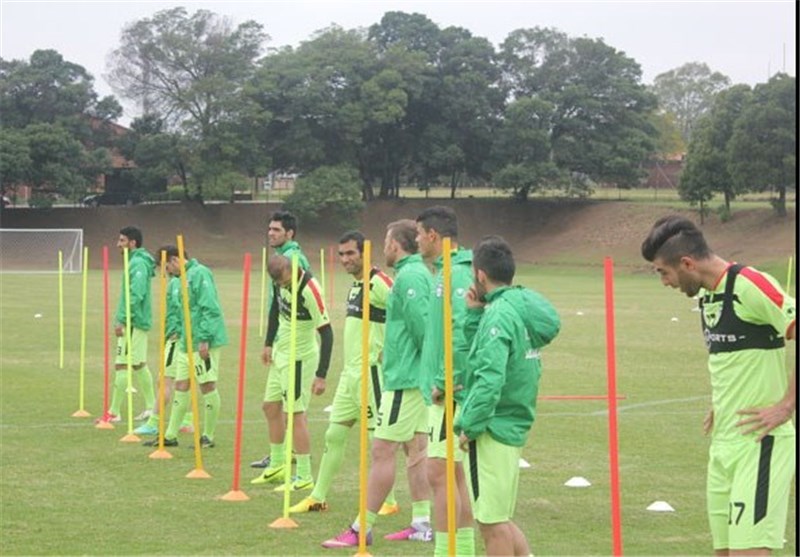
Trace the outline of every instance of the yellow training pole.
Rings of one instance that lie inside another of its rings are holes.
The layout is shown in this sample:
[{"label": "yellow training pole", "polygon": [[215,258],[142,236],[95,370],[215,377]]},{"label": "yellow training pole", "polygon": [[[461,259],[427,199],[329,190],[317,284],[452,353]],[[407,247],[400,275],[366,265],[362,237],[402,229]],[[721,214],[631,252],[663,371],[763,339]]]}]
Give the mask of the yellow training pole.
[{"label": "yellow training pole", "polygon": [[165,346],[166,324],[166,299],[168,284],[166,276],[166,251],[162,250],[160,253],[160,296],[159,301],[160,317],[159,330],[160,334],[159,349],[159,378],[158,407],[159,425],[158,438],[159,442],[157,450],[150,453],[149,458],[154,459],[171,459],[172,455],[165,449],[164,442],[164,431],[166,419],[165,412]]},{"label": "yellow training pole", "polygon": [[360,442],[359,465],[359,542],[357,556],[364,557],[371,555],[366,548],[367,525],[366,520],[367,504],[368,442],[367,420],[369,371],[370,357],[369,345],[370,327],[370,274],[371,244],[370,240],[365,240],[362,255],[362,326],[361,330],[362,336],[361,354],[362,360],[361,370],[360,405],[360,417],[359,432]]},{"label": "yellow training pole", "polygon": [[453,428],[454,416],[453,354],[452,309],[452,287],[451,276],[452,272],[451,255],[451,238],[443,238],[443,298],[444,344],[445,394],[446,455],[446,479],[448,542],[448,555],[456,555],[455,465],[454,458],[454,432]]},{"label": "yellow training pole", "polygon": [[[283,511],[282,516],[271,523],[270,528],[295,528],[299,526],[289,515],[291,487],[291,459],[293,444],[294,418],[296,359],[297,310],[298,294],[298,256],[296,252],[292,255],[291,266],[291,308],[290,331],[289,366],[287,373],[287,400],[285,410],[287,414],[287,425],[284,444],[288,473],[284,472]],[[273,303],[279,303],[275,299]]]},{"label": "yellow training pole", "polygon": [[196,387],[194,352],[194,347],[192,337],[192,328],[190,310],[190,305],[184,248],[183,235],[177,235],[177,245],[179,254],[181,289],[182,295],[187,354],[189,371],[189,378],[194,427],[194,435],[195,468],[185,476],[192,479],[206,479],[211,477],[203,468],[200,443],[199,420],[199,414]]},{"label": "yellow training pole", "polygon": [[64,312],[63,289],[63,252],[59,249],[58,256],[58,285],[59,307],[59,336],[60,340],[59,361],[60,370],[64,368]]},{"label": "yellow training pole", "polygon": [[787,275],[786,287],[785,289],[786,293],[791,294],[790,290],[793,267],[793,256],[790,255],[788,262]]},{"label": "yellow training pole", "polygon": [[259,336],[264,337],[264,311],[265,305],[266,283],[266,276],[267,248],[262,246],[261,275],[261,281],[259,325]]},{"label": "yellow training pole", "polygon": [[125,343],[126,347],[127,379],[127,402],[128,424],[127,434],[120,439],[120,441],[130,443],[139,442],[140,438],[133,433],[133,402],[132,397],[134,390],[132,383],[132,334],[131,311],[130,288],[129,261],[129,249],[125,247],[123,251],[124,273],[124,297],[126,312]]},{"label": "yellow training pole", "polygon": [[[320,252],[320,284],[322,292],[324,298],[326,288],[325,273],[325,249],[321,247]],[[333,272],[333,270],[330,271]]]},{"label": "yellow training pole", "polygon": [[73,417],[89,417],[90,413],[85,410],[85,356],[86,334],[86,319],[87,297],[88,254],[88,247],[86,245],[83,252],[83,270],[82,293],[82,309],[80,359],[79,384],[79,409],[71,415]]}]

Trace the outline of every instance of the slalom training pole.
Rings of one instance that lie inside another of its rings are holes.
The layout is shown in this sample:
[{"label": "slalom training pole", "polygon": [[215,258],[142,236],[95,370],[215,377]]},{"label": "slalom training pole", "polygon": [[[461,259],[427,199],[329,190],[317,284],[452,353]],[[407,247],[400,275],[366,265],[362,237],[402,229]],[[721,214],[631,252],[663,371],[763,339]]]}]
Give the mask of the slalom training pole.
[{"label": "slalom training pole", "polygon": [[177,245],[179,253],[181,288],[182,293],[187,355],[188,359],[189,377],[194,430],[193,435],[195,459],[195,468],[184,477],[192,479],[206,479],[211,477],[203,468],[201,449],[200,445],[199,416],[196,380],[195,375],[194,348],[192,336],[192,328],[189,302],[188,281],[186,274],[186,263],[185,258],[183,236],[177,235]]},{"label": "slalom training pole", "polygon": [[287,424],[284,444],[288,473],[284,473],[283,510],[282,516],[271,523],[270,528],[297,528],[298,524],[289,516],[289,512],[291,488],[291,457],[293,445],[295,391],[296,385],[295,377],[297,372],[296,351],[297,319],[298,284],[297,274],[298,270],[298,254],[294,253],[291,260],[291,308],[290,331],[289,366],[287,381],[288,382],[286,407],[287,417]]},{"label": "slalom training pole", "polygon": [[[320,247],[320,285],[322,289],[322,294],[324,298],[326,290],[325,269],[325,249]],[[331,268],[331,272],[333,272],[333,268]]]},{"label": "slalom training pole", "polygon": [[159,345],[159,374],[158,407],[159,426],[158,429],[158,446],[156,450],[149,454],[149,458],[154,459],[171,459],[172,455],[166,449],[164,445],[165,411],[165,373],[166,361],[165,357],[166,323],[166,297],[167,293],[166,264],[166,251],[161,250],[160,255],[160,285],[159,308],[160,312],[159,329],[160,336]]},{"label": "slalom training pole", "polygon": [[266,283],[266,270],[267,248],[262,246],[261,261],[261,281],[260,302],[259,325],[259,337],[264,337],[264,311],[265,305]]},{"label": "slalom training pole", "polygon": [[447,237],[443,239],[442,253],[443,257],[443,303],[445,394],[446,456],[446,495],[448,538],[448,555],[456,555],[456,523],[455,490],[454,431],[453,427],[454,416],[453,351],[452,310],[452,285],[451,238]]},{"label": "slalom training pole", "polygon": [[129,263],[129,249],[125,247],[123,251],[124,269],[124,296],[126,312],[125,344],[126,348],[127,380],[127,401],[128,427],[127,434],[120,439],[120,441],[131,443],[139,442],[140,438],[133,433],[133,396],[134,389],[132,383],[132,334],[130,288]]},{"label": "slalom training pole", "polygon": [[81,336],[80,357],[79,380],[79,409],[71,415],[79,418],[89,417],[91,414],[85,410],[85,357],[86,335],[86,319],[87,297],[88,256],[88,246],[84,246],[83,255],[83,274],[82,287]]},{"label": "slalom training pole", "polygon": [[329,274],[330,290],[328,298],[329,298],[329,307],[332,309],[334,306],[335,284],[335,275],[334,256],[334,252],[335,248],[332,244],[329,247],[329,252],[330,272]]},{"label": "slalom training pole", "polygon": [[363,245],[362,262],[362,312],[361,335],[361,366],[359,444],[359,540],[357,556],[366,557],[370,555],[366,548],[367,526],[366,522],[367,502],[368,458],[368,420],[367,409],[369,404],[368,395],[370,353],[369,349],[370,339],[370,296],[371,240],[365,240]]},{"label": "slalom training pole", "polygon": [[243,415],[246,359],[246,347],[248,324],[248,308],[251,265],[251,254],[246,252],[244,256],[243,271],[242,316],[241,327],[239,362],[239,375],[237,399],[237,409],[235,426],[234,449],[233,477],[231,490],[220,498],[226,501],[246,501],[250,499],[240,488],[240,476],[241,444]]},{"label": "slalom training pole", "polygon": [[605,272],[606,331],[607,359],[607,377],[608,387],[607,392],[609,431],[609,456],[612,528],[613,556],[621,556],[623,552],[621,524],[620,491],[618,453],[616,374],[614,299],[613,292],[613,261],[610,257],[606,257],[604,262]]},{"label": "slalom training pole", "polygon": [[[108,246],[103,246],[102,254],[103,262],[103,309],[104,313],[103,342],[104,346],[103,391],[103,411],[102,416],[106,416],[108,412],[109,398],[109,361],[110,359],[109,346],[109,257]],[[100,429],[114,429],[113,424],[108,421],[100,420],[95,424],[95,428]]]},{"label": "slalom training pole", "polygon": [[64,369],[64,311],[63,288],[63,253],[60,249],[58,252],[58,285],[59,307],[59,336],[60,340],[59,359],[59,365],[60,369]]},{"label": "slalom training pole", "polygon": [[790,290],[791,284],[792,275],[793,267],[793,256],[790,255],[788,262],[787,275],[786,286],[785,290],[787,294],[791,294]]}]

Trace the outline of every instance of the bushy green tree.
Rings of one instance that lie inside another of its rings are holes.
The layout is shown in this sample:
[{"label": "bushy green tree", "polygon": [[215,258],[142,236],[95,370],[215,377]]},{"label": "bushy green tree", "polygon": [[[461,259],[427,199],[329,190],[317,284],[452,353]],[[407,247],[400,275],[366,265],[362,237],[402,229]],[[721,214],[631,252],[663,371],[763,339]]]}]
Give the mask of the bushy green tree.
[{"label": "bushy green tree", "polygon": [[345,166],[330,167],[323,166],[300,178],[296,181],[294,190],[285,200],[285,207],[306,222],[315,221],[324,216],[344,228],[356,226],[363,207],[360,197],[361,188],[358,173],[354,168]]}]

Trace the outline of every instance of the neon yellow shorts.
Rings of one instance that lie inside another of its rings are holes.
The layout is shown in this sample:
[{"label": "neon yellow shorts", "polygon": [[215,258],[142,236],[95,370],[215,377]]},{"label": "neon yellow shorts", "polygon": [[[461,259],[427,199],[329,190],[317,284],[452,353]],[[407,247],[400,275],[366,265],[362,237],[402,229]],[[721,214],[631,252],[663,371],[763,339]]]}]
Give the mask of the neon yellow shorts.
[{"label": "neon yellow shorts", "polygon": [[[134,366],[146,363],[147,359],[148,345],[148,332],[133,327],[131,335],[131,343],[132,347],[131,354],[131,361]],[[115,366],[126,366],[128,361],[127,342],[127,335],[123,333],[123,336],[117,338],[117,349],[115,361]]]},{"label": "neon yellow shorts", "polygon": [[[209,349],[209,354],[207,359],[201,358],[199,352],[193,352],[193,360],[195,371],[195,377],[198,384],[201,384],[218,381],[221,355],[221,347],[218,347]],[[177,350],[176,374],[175,381],[181,381],[189,379],[189,360],[188,355],[180,344]]]},{"label": "neon yellow shorts", "polygon": [[519,478],[519,460],[522,448],[503,444],[495,440],[488,433],[484,433],[470,442],[467,456],[466,471],[468,475],[468,485],[473,506],[472,508],[475,519],[482,524],[495,524],[512,520],[516,502]]},{"label": "neon yellow shorts", "polygon": [[738,550],[757,548],[782,549],[784,544],[789,495],[796,462],[796,436],[770,436],[758,443],[749,438],[735,443],[710,445],[707,475],[707,510],[715,550],[727,549]]},{"label": "neon yellow shorts", "polygon": [[[447,459],[445,419],[445,409],[444,405],[432,404],[428,409],[428,437],[427,454],[428,458],[434,458]],[[458,443],[458,436],[453,432],[454,459],[459,462],[463,460],[463,451],[459,450]],[[460,406],[456,405],[454,416],[454,423],[460,413]]]},{"label": "neon yellow shorts", "polygon": [[[361,377],[352,371],[344,370],[341,376],[333,399],[330,423],[346,423],[353,420],[358,421],[361,415]],[[381,387],[382,383],[382,374],[378,365],[372,365],[369,370],[369,375],[367,413],[367,429],[374,429],[378,410],[382,397]]]},{"label": "neon yellow shorts", "polygon": [[418,388],[404,390],[384,391],[381,401],[374,438],[395,442],[402,443],[412,440],[416,434],[428,434],[428,416],[422,393]]},{"label": "neon yellow shorts", "polygon": [[[319,352],[307,357],[296,361],[293,376],[295,394],[294,413],[299,413],[307,411],[311,397],[311,388],[319,362]],[[287,412],[287,401],[289,385],[289,363],[287,355],[277,353],[270,369],[267,380],[264,398],[264,402],[283,402],[283,411]]]}]

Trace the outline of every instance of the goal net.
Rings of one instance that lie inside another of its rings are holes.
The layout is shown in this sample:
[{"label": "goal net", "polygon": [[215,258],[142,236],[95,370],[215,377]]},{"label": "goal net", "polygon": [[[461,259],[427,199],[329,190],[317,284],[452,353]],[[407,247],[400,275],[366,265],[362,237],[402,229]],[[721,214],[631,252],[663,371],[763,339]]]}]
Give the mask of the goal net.
[{"label": "goal net", "polygon": [[62,268],[65,273],[80,273],[82,269],[83,243],[83,229],[18,229],[0,228],[0,273],[54,273],[58,271],[59,250],[62,254]]}]

